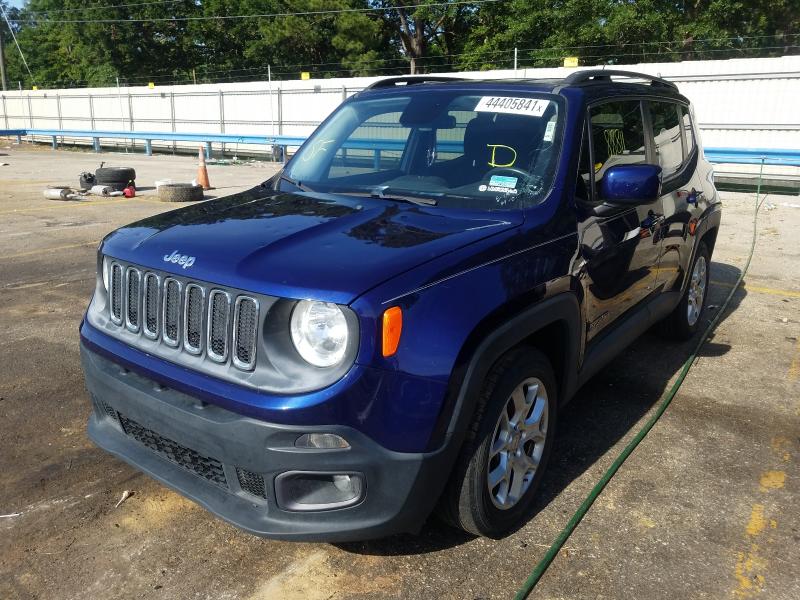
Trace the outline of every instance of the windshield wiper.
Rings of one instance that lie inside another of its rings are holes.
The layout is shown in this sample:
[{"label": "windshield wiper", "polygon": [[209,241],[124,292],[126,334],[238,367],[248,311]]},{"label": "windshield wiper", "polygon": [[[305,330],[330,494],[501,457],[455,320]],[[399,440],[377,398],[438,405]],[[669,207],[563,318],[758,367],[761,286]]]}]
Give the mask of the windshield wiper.
[{"label": "windshield wiper", "polygon": [[282,173],[279,178],[282,181],[284,181],[296,187],[304,192],[314,192],[314,190],[310,188],[301,182],[294,179]]},{"label": "windshield wiper", "polygon": [[331,192],[360,197],[369,197],[377,199],[381,199],[399,202],[403,202],[425,206],[434,206],[438,205],[438,200],[432,198],[405,194],[397,194],[393,192],[387,193],[388,186],[379,186],[369,191],[364,190],[340,191]]}]

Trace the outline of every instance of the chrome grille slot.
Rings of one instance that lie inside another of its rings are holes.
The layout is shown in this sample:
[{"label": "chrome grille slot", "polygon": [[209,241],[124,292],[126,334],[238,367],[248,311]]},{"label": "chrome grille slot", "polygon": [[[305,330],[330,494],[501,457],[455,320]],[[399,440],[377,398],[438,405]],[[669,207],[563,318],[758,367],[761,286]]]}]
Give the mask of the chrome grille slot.
[{"label": "chrome grille slot", "polygon": [[122,287],[123,274],[122,267],[116,263],[112,263],[110,269],[109,285],[110,309],[110,316],[112,321],[118,325],[122,324]]},{"label": "chrome grille slot", "polygon": [[127,328],[134,332],[139,331],[140,323],[140,310],[141,272],[133,267],[129,267],[126,271],[126,291],[125,314],[125,323]]},{"label": "chrome grille slot", "polygon": [[152,339],[157,339],[159,331],[159,310],[160,282],[159,276],[151,272],[147,272],[144,277],[143,294],[144,294],[142,328],[145,335]]},{"label": "chrome grille slot", "polygon": [[181,305],[181,296],[182,286],[180,282],[174,279],[170,278],[164,281],[163,316],[162,320],[163,326],[163,331],[162,336],[165,343],[174,347],[179,345]]},{"label": "chrome grille slot", "polygon": [[234,313],[233,352],[233,362],[239,369],[252,370],[255,365],[256,357],[256,344],[258,317],[258,302],[253,298],[245,296],[239,296],[236,300]]},{"label": "chrome grille slot", "polygon": [[185,350],[193,354],[199,354],[202,349],[203,330],[204,312],[203,313],[205,292],[203,288],[195,284],[191,283],[186,286],[184,310],[184,337],[183,341]]},{"label": "chrome grille slot", "polygon": [[229,294],[221,290],[216,289],[211,291],[209,298],[207,333],[207,353],[210,358],[217,362],[226,362],[228,354],[228,329],[231,298]]},{"label": "chrome grille slot", "polygon": [[[184,366],[208,370],[223,378],[235,381],[241,380],[241,371],[252,371],[256,368],[260,328],[260,317],[263,302],[258,297],[204,282],[193,281],[187,277],[148,269],[114,259],[106,261],[108,288],[106,326],[111,334],[144,351]],[[271,299],[267,296],[267,308]]]}]

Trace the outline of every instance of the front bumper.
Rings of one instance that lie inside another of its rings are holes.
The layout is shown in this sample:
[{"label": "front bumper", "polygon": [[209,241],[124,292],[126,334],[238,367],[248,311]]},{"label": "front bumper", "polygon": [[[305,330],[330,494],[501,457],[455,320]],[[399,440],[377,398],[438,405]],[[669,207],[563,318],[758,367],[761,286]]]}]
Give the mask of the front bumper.
[{"label": "front bumper", "polygon": [[[351,427],[337,425],[312,427],[274,424],[243,416],[163,386],[90,351],[82,343],[81,352],[87,388],[93,400],[94,409],[88,424],[89,437],[98,445],[240,528],[265,537],[332,542],[374,538],[418,529],[434,507],[454,459],[451,443],[434,453],[406,453],[390,451]],[[364,490],[357,504],[331,510],[299,511],[281,509],[276,498],[275,477],[285,472],[354,473],[363,475]],[[293,444],[300,435],[312,432],[336,433],[348,441],[351,448],[344,450],[299,449]]]}]

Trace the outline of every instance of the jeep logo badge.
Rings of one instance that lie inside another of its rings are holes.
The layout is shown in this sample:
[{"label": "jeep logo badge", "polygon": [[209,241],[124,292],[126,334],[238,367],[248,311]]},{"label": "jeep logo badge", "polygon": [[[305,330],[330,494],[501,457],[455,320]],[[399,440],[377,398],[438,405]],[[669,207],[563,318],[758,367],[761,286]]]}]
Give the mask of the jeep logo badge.
[{"label": "jeep logo badge", "polygon": [[184,269],[191,267],[195,262],[195,257],[180,254],[176,249],[172,254],[168,254],[164,255],[163,260],[165,262],[172,263],[180,265]]}]

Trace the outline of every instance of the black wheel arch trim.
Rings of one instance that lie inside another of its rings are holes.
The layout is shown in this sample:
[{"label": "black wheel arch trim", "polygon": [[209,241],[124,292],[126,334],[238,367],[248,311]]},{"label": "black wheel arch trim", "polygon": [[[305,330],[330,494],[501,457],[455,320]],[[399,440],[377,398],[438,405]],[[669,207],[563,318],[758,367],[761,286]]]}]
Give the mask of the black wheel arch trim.
[{"label": "black wheel arch trim", "polygon": [[[696,255],[699,244],[709,232],[720,227],[721,223],[721,202],[715,202],[708,207],[698,219],[698,226],[694,236],[695,242],[693,245],[691,254],[683,278],[680,289],[681,293],[685,292],[690,278],[689,274]],[[708,252],[712,252],[711,247]]]},{"label": "black wheel arch trim", "polygon": [[567,338],[564,342],[564,355],[562,372],[556,372],[559,402],[561,406],[572,397],[577,389],[579,356],[581,344],[581,309],[577,295],[572,292],[563,292],[545,299],[507,319],[492,330],[473,351],[469,360],[463,367],[455,369],[451,381],[452,394],[448,395],[451,399],[443,408],[431,439],[431,449],[440,448],[442,444],[460,447],[471,421],[483,381],[491,368],[501,356],[548,326],[561,322],[567,328]]}]

